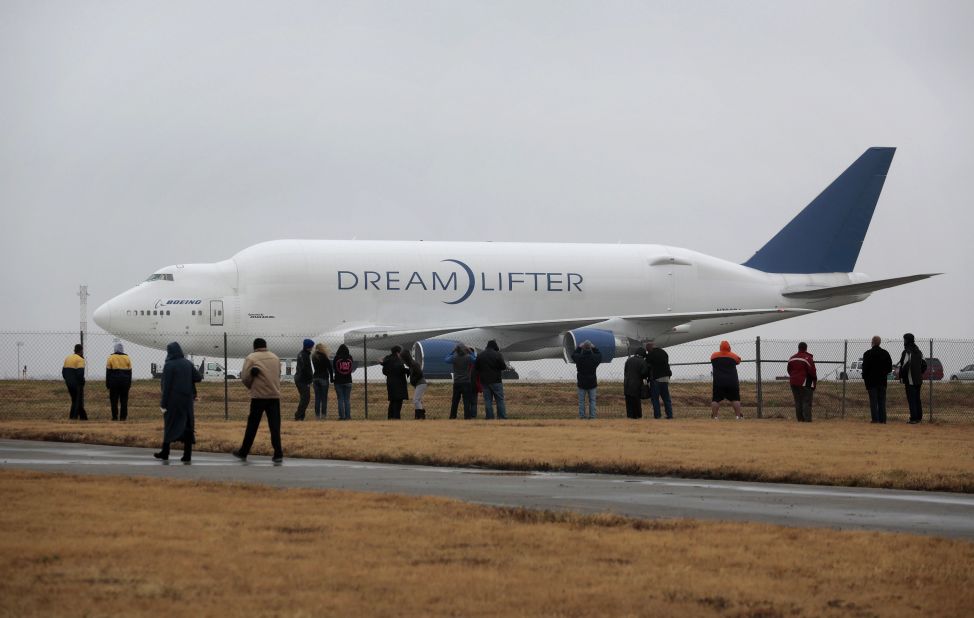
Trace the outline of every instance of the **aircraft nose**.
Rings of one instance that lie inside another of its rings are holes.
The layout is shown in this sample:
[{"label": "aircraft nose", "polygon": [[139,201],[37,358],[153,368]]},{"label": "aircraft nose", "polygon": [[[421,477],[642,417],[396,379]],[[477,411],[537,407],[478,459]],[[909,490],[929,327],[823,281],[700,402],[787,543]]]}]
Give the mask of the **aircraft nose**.
[{"label": "aircraft nose", "polygon": [[111,303],[110,301],[103,304],[96,309],[93,314],[93,320],[98,327],[107,332],[110,332],[111,319],[111,311],[110,307]]}]

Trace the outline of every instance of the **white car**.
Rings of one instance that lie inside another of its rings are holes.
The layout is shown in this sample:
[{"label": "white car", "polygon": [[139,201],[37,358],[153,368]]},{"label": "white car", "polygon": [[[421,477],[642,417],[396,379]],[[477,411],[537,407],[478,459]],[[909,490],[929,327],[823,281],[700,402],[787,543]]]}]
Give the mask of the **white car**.
[{"label": "white car", "polygon": [[974,364],[970,364],[957,371],[950,375],[950,380],[974,380]]}]

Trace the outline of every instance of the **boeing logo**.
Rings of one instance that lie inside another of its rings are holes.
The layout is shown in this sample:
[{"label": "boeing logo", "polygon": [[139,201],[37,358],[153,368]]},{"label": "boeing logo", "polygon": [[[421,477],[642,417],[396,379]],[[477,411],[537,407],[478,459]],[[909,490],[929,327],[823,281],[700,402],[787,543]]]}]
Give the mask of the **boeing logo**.
[{"label": "boeing logo", "polygon": [[202,303],[202,300],[196,299],[172,299],[164,301],[160,299],[155,302],[155,308],[159,308],[160,306],[173,305],[184,305],[182,304],[198,305]]},{"label": "boeing logo", "polygon": [[445,259],[441,262],[455,264],[461,270],[444,273],[433,271],[429,272],[377,271],[366,270],[359,272],[344,270],[337,271],[337,289],[342,292],[356,289],[384,291],[450,291],[461,294],[456,299],[441,301],[446,304],[453,305],[465,302],[475,291],[486,292],[513,292],[518,291],[541,292],[582,292],[583,275],[576,273],[550,272],[475,272],[463,261],[455,259]]}]

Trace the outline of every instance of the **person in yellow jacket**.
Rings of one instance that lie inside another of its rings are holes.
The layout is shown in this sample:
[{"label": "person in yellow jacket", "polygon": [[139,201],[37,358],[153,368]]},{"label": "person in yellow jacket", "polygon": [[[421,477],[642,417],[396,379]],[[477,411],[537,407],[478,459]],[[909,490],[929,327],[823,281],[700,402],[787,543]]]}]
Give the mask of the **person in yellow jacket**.
[{"label": "person in yellow jacket", "polygon": [[83,355],[83,347],[80,343],[74,347],[74,352],[65,359],[62,371],[62,375],[71,398],[71,406],[69,414],[69,418],[73,420],[89,420],[84,405],[85,363]]},{"label": "person in yellow jacket", "polygon": [[127,420],[128,407],[127,402],[132,379],[132,368],[130,357],[124,353],[123,344],[119,342],[114,345],[114,352],[108,357],[106,365],[106,387],[109,391],[111,414],[113,422],[119,420],[123,421]]}]

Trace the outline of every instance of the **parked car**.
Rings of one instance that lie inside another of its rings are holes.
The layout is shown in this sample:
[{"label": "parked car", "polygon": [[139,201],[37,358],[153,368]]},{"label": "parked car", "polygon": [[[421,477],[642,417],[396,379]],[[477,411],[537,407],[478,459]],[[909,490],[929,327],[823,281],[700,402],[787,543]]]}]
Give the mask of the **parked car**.
[{"label": "parked car", "polygon": [[[922,381],[933,380],[938,381],[943,379],[944,375],[943,367],[941,361],[937,358],[933,357],[924,359],[927,364],[927,370],[922,375]],[[899,373],[899,362],[894,367],[893,373],[898,379]]]},{"label": "parked car", "polygon": [[974,364],[969,364],[958,371],[954,373],[950,376],[950,380],[974,380]]},{"label": "parked car", "polygon": [[[862,370],[863,360],[860,356],[858,360],[851,363],[846,371],[839,370],[839,380],[862,380]],[[896,366],[894,368],[887,377],[888,381],[896,380],[898,373]]]}]

